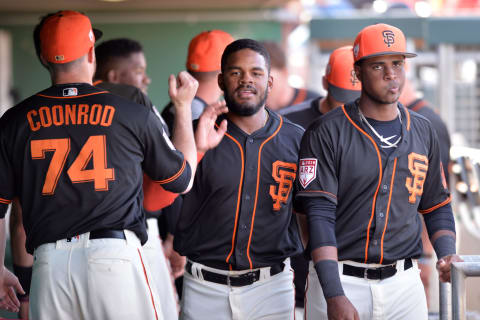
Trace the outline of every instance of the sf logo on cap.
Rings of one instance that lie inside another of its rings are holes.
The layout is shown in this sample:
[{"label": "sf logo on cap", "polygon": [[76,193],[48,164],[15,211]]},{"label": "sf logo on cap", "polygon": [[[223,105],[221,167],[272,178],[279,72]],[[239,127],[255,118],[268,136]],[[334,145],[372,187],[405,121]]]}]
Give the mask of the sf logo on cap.
[{"label": "sf logo on cap", "polygon": [[386,31],[383,31],[384,42],[389,48],[393,43],[394,45],[395,39],[395,35],[392,31],[388,30],[384,30]]}]

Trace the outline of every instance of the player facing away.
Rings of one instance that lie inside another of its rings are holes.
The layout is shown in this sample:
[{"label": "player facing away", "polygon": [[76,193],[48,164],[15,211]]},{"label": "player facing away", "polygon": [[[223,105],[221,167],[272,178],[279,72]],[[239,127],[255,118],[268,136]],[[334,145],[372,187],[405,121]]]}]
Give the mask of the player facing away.
[{"label": "player facing away", "polygon": [[422,226],[419,213],[423,215],[429,235],[439,259],[437,266],[441,281],[450,281],[450,263],[460,259],[455,253],[455,227],[449,194],[441,168],[437,137],[429,121],[402,106],[398,101],[405,80],[404,59],[416,56],[406,51],[405,37],[400,29],[386,24],[377,24],[366,27],[357,35],[353,49],[356,75],[362,84],[362,92],[359,99],[327,113],[309,127],[302,139],[299,159],[298,200],[308,219],[312,260],[307,285],[305,319],[428,319],[427,306],[417,262],[422,253],[421,234]]},{"label": "player facing away", "polygon": [[[196,151],[192,129],[176,150],[164,133],[163,127],[151,110],[92,86],[92,80],[95,70],[94,35],[89,18],[75,11],[60,11],[45,20],[40,32],[41,56],[49,68],[53,85],[8,110],[0,120],[0,166],[2,170],[0,193],[3,214],[10,199],[18,197],[23,210],[23,219],[27,237],[26,248],[34,257],[30,306],[31,319],[129,319],[133,318],[162,319],[156,288],[151,286],[152,277],[149,266],[145,264],[141,245],[146,242],[147,236],[142,206],[142,170],[168,190],[175,192],[187,192],[190,188],[196,168]],[[176,80],[172,74],[169,79],[171,99],[183,107],[187,121],[191,116],[190,106],[198,83],[183,71]]]},{"label": "player facing away", "polygon": [[218,77],[219,86],[223,90],[229,111],[225,118],[228,122],[228,130],[223,139],[217,147],[206,152],[199,165],[192,190],[185,196],[175,235],[174,246],[176,250],[187,257],[180,319],[294,319],[294,297],[293,274],[290,268],[289,257],[300,252],[301,246],[296,221],[292,213],[292,190],[297,171],[298,150],[303,129],[265,108],[265,101],[273,81],[269,74],[269,56],[264,47],[254,40],[240,39],[229,44],[222,55],[221,64],[222,73]]}]

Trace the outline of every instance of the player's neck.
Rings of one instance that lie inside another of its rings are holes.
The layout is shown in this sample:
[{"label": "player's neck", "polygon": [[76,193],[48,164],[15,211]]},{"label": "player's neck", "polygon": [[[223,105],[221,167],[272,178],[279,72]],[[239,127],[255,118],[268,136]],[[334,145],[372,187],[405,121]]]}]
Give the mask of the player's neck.
[{"label": "player's neck", "polygon": [[82,70],[75,69],[75,72],[74,70],[67,72],[60,72],[52,73],[51,76],[51,80],[53,85],[65,84],[72,83],[87,83],[91,85],[92,85],[92,74],[88,72],[86,72]]},{"label": "player's neck", "polygon": [[238,127],[243,131],[249,135],[258,130],[264,127],[268,119],[268,114],[264,107],[261,107],[258,112],[253,115],[249,116],[240,116],[231,112],[228,113],[228,119],[234,123]]},{"label": "player's neck", "polygon": [[390,104],[384,104],[373,101],[370,99],[366,98],[362,95],[359,102],[359,107],[364,116],[368,118],[374,119],[380,121],[390,121],[395,119],[398,115],[398,101]]},{"label": "player's neck", "polygon": [[318,104],[319,111],[323,114],[324,114],[330,111],[339,106],[343,105],[342,103],[338,102],[332,98],[331,98],[329,94],[328,96],[323,98],[319,100],[319,106]]}]

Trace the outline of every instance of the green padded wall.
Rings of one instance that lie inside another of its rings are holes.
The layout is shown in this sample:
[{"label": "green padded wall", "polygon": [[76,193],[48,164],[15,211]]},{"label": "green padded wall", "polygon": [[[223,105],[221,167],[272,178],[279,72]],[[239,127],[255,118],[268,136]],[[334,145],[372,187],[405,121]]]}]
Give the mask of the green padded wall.
[{"label": "green padded wall", "polygon": [[[99,28],[104,34],[101,41],[119,37],[126,37],[135,39],[142,43],[148,63],[147,71],[152,81],[149,90],[149,96],[158,108],[162,109],[168,101],[168,74],[177,73],[185,68],[185,63],[188,44],[191,38],[202,31],[212,29],[221,29],[232,34],[235,39],[247,37],[259,40],[271,40],[280,41],[282,32],[281,24],[273,21],[219,22],[210,22],[188,23],[184,22],[166,23],[99,24],[93,21],[94,27]],[[0,21],[0,28],[10,32],[12,36],[13,56],[13,86],[19,93],[21,100],[41,90],[50,85],[49,73],[40,64],[36,57],[32,37],[33,26],[2,26]]]}]

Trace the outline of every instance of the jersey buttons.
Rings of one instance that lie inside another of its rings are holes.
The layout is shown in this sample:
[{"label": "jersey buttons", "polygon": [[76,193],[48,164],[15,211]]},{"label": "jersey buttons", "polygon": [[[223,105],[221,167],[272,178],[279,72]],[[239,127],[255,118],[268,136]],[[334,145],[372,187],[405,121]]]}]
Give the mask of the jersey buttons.
[{"label": "jersey buttons", "polygon": [[253,138],[249,138],[248,141],[249,143],[253,143],[254,141],[254,139]]},{"label": "jersey buttons", "polygon": [[385,193],[388,191],[388,187],[385,183],[382,187],[382,192]]},{"label": "jersey buttons", "polygon": [[382,212],[380,212],[379,215],[382,219],[384,217],[384,213]]}]

